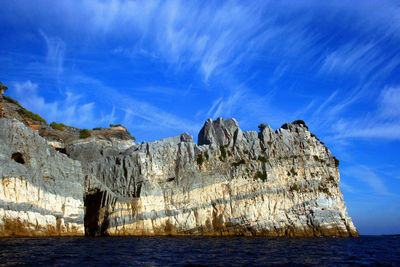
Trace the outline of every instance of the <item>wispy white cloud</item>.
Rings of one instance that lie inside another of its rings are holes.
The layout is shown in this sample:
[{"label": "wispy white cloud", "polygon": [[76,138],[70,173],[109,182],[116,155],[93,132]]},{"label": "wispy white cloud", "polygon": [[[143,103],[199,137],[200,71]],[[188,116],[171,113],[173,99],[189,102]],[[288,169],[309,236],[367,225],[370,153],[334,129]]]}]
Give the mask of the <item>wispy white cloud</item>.
[{"label": "wispy white cloud", "polygon": [[297,113],[302,115],[304,119],[306,119],[313,130],[323,134],[341,133],[348,128],[345,128],[352,125],[348,121],[348,111],[362,96],[363,92],[362,88],[356,88],[346,92],[338,89],[334,91],[324,99],[320,96],[312,100],[310,104],[304,109]]},{"label": "wispy white cloud", "polygon": [[134,129],[137,130],[137,129],[151,131],[160,131],[168,129],[173,129],[178,131],[177,134],[185,132],[188,132],[192,134],[196,133],[201,127],[201,124],[192,122],[174,115],[143,101],[139,101],[132,99],[127,100],[134,108],[128,107],[123,108],[125,115],[123,119],[123,124],[130,126]]},{"label": "wispy white cloud", "polygon": [[351,193],[355,193],[357,190],[353,187],[346,183],[341,180],[340,183],[340,187],[344,190]]},{"label": "wispy white cloud", "polygon": [[66,46],[64,42],[59,38],[55,37],[50,37],[46,35],[43,31],[40,31],[41,36],[43,37],[46,43],[47,49],[46,63],[47,63],[49,68],[53,70],[57,76],[61,74],[63,71],[64,57]]},{"label": "wispy white cloud", "polygon": [[22,105],[28,109],[33,111],[41,115],[49,122],[55,121],[64,123],[73,126],[84,128],[97,126],[106,122],[111,123],[115,119],[114,114],[114,110],[109,114],[99,116],[95,110],[95,104],[92,102],[84,102],[82,95],[78,95],[66,90],[62,100],[50,102],[46,101],[44,97],[40,95],[38,84],[33,83],[29,80],[24,82],[17,82],[13,83],[12,88],[17,98]]},{"label": "wispy white cloud", "polygon": [[[26,2],[24,7],[19,7],[20,13],[12,13],[13,19],[33,13],[42,18],[37,24],[47,45],[47,63],[63,74],[68,71],[64,65],[67,43],[78,40],[88,47],[98,43],[106,43],[110,53],[126,56],[134,61],[138,55],[148,58],[162,64],[166,62],[176,71],[192,69],[198,72],[206,84],[215,83],[222,86],[214,86],[212,90],[219,90],[203,108],[204,116],[213,117],[246,114],[264,121],[273,117],[285,120],[293,114],[302,114],[311,121],[315,129],[325,129],[324,133],[341,129],[342,135],[335,135],[344,139],[353,136],[382,136],[382,123],[366,124],[367,118],[349,118],[348,108],[357,102],[369,88],[362,84],[357,88],[320,88],[324,92],[330,90],[325,99],[318,91],[308,105],[299,105],[306,109],[291,113],[271,101],[272,97],[268,93],[274,86],[267,87],[242,85],[243,80],[237,78],[250,64],[258,70],[265,67],[270,68],[271,72],[262,74],[270,78],[272,85],[292,71],[293,67],[312,65],[328,74],[345,75],[349,73],[375,80],[392,72],[399,66],[400,58],[385,53],[384,40],[398,40],[400,21],[398,13],[399,7],[391,1],[365,4],[356,0],[357,5],[347,1],[324,3],[317,1],[298,2],[254,1],[247,3],[232,1],[203,3],[182,1],[119,1],[85,0],[75,4],[61,0],[51,4],[63,15],[54,16],[52,10],[37,8],[37,4]],[[148,121],[160,121],[157,117],[150,118],[144,111],[152,110],[161,114],[165,112],[171,127],[191,126],[191,122],[164,110],[150,100],[141,100],[131,95],[131,102],[143,107],[129,114]],[[339,27],[338,18],[354,22],[348,25],[356,30],[354,35],[342,39],[325,36],[319,27],[312,26],[315,17],[324,17],[323,23],[330,22]],[[153,93],[178,94],[180,90],[161,86],[142,87],[133,90]],[[63,26],[60,39],[46,19]],[[376,38],[368,39],[362,38],[366,32],[379,32]],[[226,73],[238,81],[229,83],[224,81]],[[387,132],[383,135],[392,138],[398,135]],[[73,37],[61,35],[73,31]],[[389,117],[390,109],[381,111]],[[382,100],[382,104],[388,106],[388,100]],[[50,3],[44,1],[39,5],[46,5]],[[299,70],[299,76],[306,74]],[[206,85],[200,90],[208,90]],[[186,122],[179,125],[178,120]],[[339,43],[330,41],[339,39]],[[375,120],[377,116],[369,116]]]},{"label": "wispy white cloud", "polygon": [[289,65],[289,63],[283,64],[285,63],[280,63],[275,69],[272,75],[271,76],[270,83],[273,84],[281,78],[282,78],[284,74],[288,71],[290,63]]},{"label": "wispy white cloud", "polygon": [[343,173],[347,175],[355,178],[361,182],[365,183],[376,193],[382,195],[386,195],[388,196],[393,195],[388,189],[384,183],[384,179],[382,178],[374,172],[374,170],[366,166],[362,165],[355,165],[357,166],[353,166],[343,169],[342,172]]},{"label": "wispy white cloud", "polygon": [[[298,51],[308,45],[308,39],[303,28],[305,20],[294,23],[278,23],[278,17],[284,13],[278,13],[279,9],[273,1],[255,1],[243,3],[238,1],[230,1],[222,2],[214,1],[204,4],[198,2],[176,1],[169,1],[165,2],[153,0],[143,2],[131,1],[116,1],[86,0],[73,5],[68,1],[51,2],[53,7],[63,14],[55,18],[47,8],[41,8],[39,12],[37,6],[27,2],[25,7],[16,9],[19,13],[13,15],[18,16],[34,12],[44,19],[37,23],[42,26],[44,32],[55,32],[43,20],[51,18],[53,24],[57,24],[62,19],[62,25],[69,31],[74,32],[74,37],[69,39],[75,39],[79,36],[80,41],[86,42],[88,46],[99,40],[117,40],[124,36],[124,44],[118,43],[111,52],[122,54],[132,58],[140,54],[166,61],[177,69],[184,69],[191,68],[196,69],[203,76],[203,81],[207,83],[213,74],[231,70],[243,69],[248,64],[250,59],[263,56],[266,46],[272,54],[284,50]],[[42,34],[49,45],[53,45],[55,54],[62,48],[56,38],[49,38],[46,34]],[[77,21],[86,21],[78,24]]]},{"label": "wispy white cloud", "polygon": [[140,39],[138,43],[135,39],[131,46],[117,48],[116,51],[131,55],[143,51],[144,47],[153,47],[151,54],[155,57],[162,57],[177,66],[197,66],[204,78],[205,83],[218,66],[230,64],[240,57],[246,44],[255,48],[256,44],[263,45],[256,40],[261,40],[262,34],[255,34],[263,23],[260,4],[256,2],[250,4],[242,5],[237,2],[228,2],[223,4],[214,2],[199,6],[193,3],[174,1],[163,2],[155,1],[147,1],[143,3],[128,1],[115,1],[108,3],[101,1],[86,1],[84,5],[94,13],[94,18],[91,22],[94,27],[108,34],[124,26]]},{"label": "wispy white cloud", "polygon": [[212,104],[210,108],[207,113],[207,117],[212,117],[213,115],[214,112],[215,114],[215,110],[217,107],[221,102],[223,98],[221,96],[220,98],[216,99]]},{"label": "wispy white cloud", "polygon": [[[173,132],[176,134],[187,132],[194,134],[201,128],[201,124],[197,121],[192,121],[182,116],[176,115],[160,107],[155,105],[150,102],[139,97],[134,97],[128,93],[131,90],[116,90],[118,89],[106,85],[96,79],[83,75],[73,76],[73,80],[83,86],[89,88],[93,88],[92,97],[96,97],[98,102],[107,103],[111,103],[115,108],[111,114],[115,114],[111,123],[115,123],[116,119],[133,132],[139,130],[142,132],[155,132],[151,136],[162,138],[166,136],[159,136],[159,134],[163,134],[166,132]],[[139,91],[150,92],[160,94],[159,90],[171,90],[168,88],[139,88]],[[166,92],[166,94],[174,94],[173,88],[171,92]],[[117,115],[118,111],[122,111],[124,113]],[[144,137],[139,136],[135,136],[139,139]],[[104,118],[108,118],[106,115]]]},{"label": "wispy white cloud", "polygon": [[[396,87],[388,87],[382,90],[376,102],[376,109],[371,109],[369,113],[360,116],[355,118],[350,118],[347,116],[340,116],[335,113],[329,112],[334,115],[330,119],[331,126],[330,130],[334,140],[358,138],[369,139],[400,140],[400,90]],[[343,103],[349,105],[354,103],[354,100],[348,100]],[[360,94],[352,94],[356,100]],[[341,105],[340,103],[335,105]]]},{"label": "wispy white cloud", "polygon": [[385,123],[381,124],[374,124],[370,126],[366,124],[350,125],[350,123],[345,125],[349,127],[344,126],[342,131],[337,133],[334,137],[336,139],[356,138],[373,139],[399,140],[400,140],[400,125],[398,124]]},{"label": "wispy white cloud", "polygon": [[390,75],[396,68],[400,66],[400,58],[396,57],[393,57],[385,51],[382,51],[382,44],[375,42],[371,42],[364,44],[360,43],[359,39],[347,44],[328,54],[325,58],[321,67],[321,71],[329,73],[333,73],[336,75],[352,75],[356,74],[362,82],[367,82],[371,80],[381,79]]},{"label": "wispy white cloud", "polygon": [[234,110],[235,109],[236,109],[238,104],[242,105],[243,101],[245,101],[244,96],[244,92],[240,90],[235,91],[235,92],[225,99],[221,99],[215,107],[215,109],[211,117],[215,118],[223,116],[231,116]]},{"label": "wispy white cloud", "polygon": [[[376,66],[382,63],[383,59],[379,57],[379,53],[376,50],[376,45],[370,43],[363,45],[358,44],[356,41],[352,43],[348,44],[327,55],[322,66],[322,70],[329,72],[339,72],[343,74],[351,72],[359,72],[368,75],[371,70],[375,69]],[[368,71],[365,70],[367,67]]]},{"label": "wispy white cloud", "polygon": [[327,107],[330,103],[331,105],[331,103],[338,93],[338,90],[337,90],[333,92],[329,97],[325,99],[322,103],[316,110],[314,114],[317,115],[326,108],[326,105]]},{"label": "wispy white cloud", "polygon": [[[114,50],[130,55],[144,51],[157,58],[163,58],[176,66],[197,68],[206,83],[214,73],[232,67],[244,67],[249,59],[264,57],[267,51],[282,58],[286,56],[294,57],[308,55],[313,56],[322,55],[325,59],[324,70],[335,70],[370,68],[380,61],[380,52],[376,43],[387,38],[398,38],[400,25],[399,8],[393,1],[370,2],[366,4],[362,1],[321,2],[316,0],[299,3],[295,1],[278,2],[274,1],[254,1],[250,3],[237,1],[211,1],[207,3],[182,1],[116,1],[86,0],[72,4],[68,1],[42,1],[38,4],[27,1],[8,16],[22,20],[27,18],[26,14],[31,14],[43,18],[37,23],[46,31],[52,29],[50,24],[63,25],[65,32],[74,32],[74,39],[79,36],[80,41],[95,42],[101,40],[124,36],[125,44],[117,45]],[[314,17],[323,17],[328,21],[351,20],[350,27],[357,29],[359,33],[347,44],[327,53],[319,33],[309,29]],[[368,43],[362,42],[358,39],[364,32],[379,32],[380,36]],[[53,8],[61,15],[55,16]],[[372,63],[367,65],[357,62]],[[321,59],[314,58],[316,63]]]},{"label": "wispy white cloud", "polygon": [[395,118],[400,121],[400,87],[388,87],[390,88],[386,88],[381,92],[379,104],[380,106],[379,115],[384,118]]}]

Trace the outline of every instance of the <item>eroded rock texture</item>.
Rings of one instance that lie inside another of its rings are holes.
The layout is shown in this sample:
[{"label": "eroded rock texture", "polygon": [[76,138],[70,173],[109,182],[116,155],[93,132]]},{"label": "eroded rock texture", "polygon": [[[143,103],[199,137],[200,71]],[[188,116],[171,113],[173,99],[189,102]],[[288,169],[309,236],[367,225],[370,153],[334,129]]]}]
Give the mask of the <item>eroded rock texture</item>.
[{"label": "eroded rock texture", "polygon": [[73,160],[58,152],[52,147],[47,144],[46,140],[39,136],[37,132],[32,130],[17,120],[0,119],[0,237],[9,236],[43,236],[84,235],[84,205],[82,197],[84,193],[84,176],[80,162]]},{"label": "eroded rock texture", "polygon": [[[234,119],[226,120],[220,118],[214,121],[208,119],[198,137],[199,145],[194,143],[188,134],[149,143],[136,144],[131,140],[125,140],[90,138],[63,144],[66,155],[57,152],[35,133],[14,121],[1,120],[1,176],[3,180],[0,198],[4,203],[2,213],[17,219],[21,212],[33,212],[39,216],[54,216],[55,230],[60,232],[58,224],[65,225],[68,217],[76,225],[77,233],[83,234],[82,219],[84,223],[86,235],[254,235],[277,236],[359,236],[347,212],[343,196],[338,186],[339,174],[336,161],[327,148],[314,137],[302,122],[287,123],[275,132],[267,126],[261,133],[251,131],[243,133]],[[55,197],[54,202],[46,201],[46,205],[33,197],[36,193],[26,193],[25,182]],[[34,219],[28,218],[21,223],[28,233],[37,232]],[[23,153],[26,164],[16,163],[11,157],[14,152]],[[25,203],[33,206],[22,211],[13,203]],[[9,179],[20,182],[7,188],[4,184]],[[9,228],[3,218],[3,235]],[[70,203],[67,210],[62,203]],[[83,204],[86,210],[83,216]]]},{"label": "eroded rock texture", "polygon": [[93,153],[77,153],[77,158],[84,163],[88,177],[86,181],[86,194],[102,194],[98,222],[94,226],[96,234],[123,235],[189,235],[193,234],[206,235],[237,235],[300,236],[358,236],[357,232],[347,212],[341,191],[338,186],[339,174],[335,161],[327,148],[311,135],[304,124],[286,124],[276,132],[267,126],[261,133],[253,132],[242,132],[234,119],[228,120],[219,119],[215,121],[208,120],[199,135],[199,145],[195,144],[185,135],[154,142],[134,145],[125,150],[118,145],[106,146],[95,142],[75,145],[69,149],[76,151],[93,151]]}]

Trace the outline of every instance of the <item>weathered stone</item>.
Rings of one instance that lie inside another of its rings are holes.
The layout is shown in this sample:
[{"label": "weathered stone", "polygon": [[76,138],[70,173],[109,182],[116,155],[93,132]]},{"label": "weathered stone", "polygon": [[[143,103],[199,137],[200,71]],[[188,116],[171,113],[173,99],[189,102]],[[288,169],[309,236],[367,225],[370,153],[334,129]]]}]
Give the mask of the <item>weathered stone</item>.
[{"label": "weathered stone", "polygon": [[208,119],[198,135],[198,145],[210,144],[214,143],[213,144],[231,147],[236,143],[241,140],[243,135],[241,130],[236,120],[232,119],[227,120],[220,118],[216,119],[218,120],[213,121],[210,119]]},{"label": "weathered stone", "polygon": [[[192,142],[192,138],[187,134],[138,145],[128,140],[106,139],[95,136],[87,139],[71,141],[65,145],[67,156],[57,152],[34,132],[15,121],[2,120],[0,162],[6,166],[13,163],[14,169],[1,167],[3,183],[10,177],[21,177],[21,184],[13,185],[14,198],[6,198],[7,189],[0,198],[8,201],[1,211],[18,218],[11,208],[24,194],[24,181],[35,181],[42,190],[63,196],[80,196],[81,209],[83,200],[86,208],[85,221],[86,235],[253,235],[276,236],[358,236],[357,230],[347,212],[342,193],[338,186],[339,174],[335,161],[329,150],[314,137],[304,123],[288,123],[276,131],[267,126],[261,133],[251,131],[243,133],[234,119],[226,120],[220,118],[215,121],[208,120],[199,134],[198,145]],[[3,222],[2,235],[10,235],[10,229],[23,227],[25,235],[39,235],[39,231],[30,228],[36,221],[24,216],[23,223]],[[12,161],[12,157],[13,152],[23,153],[26,167]],[[60,184],[67,183],[72,179],[84,187],[57,189]],[[14,147],[23,147],[25,142],[27,147],[38,146],[38,150],[19,150]],[[27,212],[45,213],[24,206]],[[56,178],[56,184],[42,177]],[[46,158],[43,151],[50,151]],[[35,158],[33,166],[29,158]],[[24,169],[29,170],[29,174],[24,174]],[[27,199],[28,204],[36,202]],[[56,200],[55,207],[61,206]]]},{"label": "weathered stone", "polygon": [[80,162],[69,159],[66,155],[59,153],[52,147],[48,146],[46,140],[39,136],[37,132],[32,130],[17,120],[0,119],[0,236],[59,236],[84,235],[84,217],[83,188],[84,176]]}]

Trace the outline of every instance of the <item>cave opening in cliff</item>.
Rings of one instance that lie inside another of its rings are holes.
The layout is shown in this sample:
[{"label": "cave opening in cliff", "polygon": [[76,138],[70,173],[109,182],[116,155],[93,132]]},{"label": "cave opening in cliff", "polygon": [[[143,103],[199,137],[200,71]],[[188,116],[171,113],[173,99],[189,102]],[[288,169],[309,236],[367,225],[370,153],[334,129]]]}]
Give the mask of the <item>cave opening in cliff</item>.
[{"label": "cave opening in cliff", "polygon": [[25,161],[22,154],[18,152],[12,154],[12,159],[16,162],[21,164],[25,164]]},{"label": "cave opening in cliff", "polygon": [[103,201],[106,194],[107,193],[103,191],[97,190],[96,191],[86,194],[84,200],[85,211],[84,222],[85,232],[85,236],[94,237],[94,236],[103,235],[108,225],[108,217],[106,213],[106,216],[102,216],[103,212],[101,211],[104,209],[103,205]]},{"label": "cave opening in cliff", "polygon": [[57,152],[58,151],[59,152],[67,155],[66,149],[64,148],[55,148]]}]

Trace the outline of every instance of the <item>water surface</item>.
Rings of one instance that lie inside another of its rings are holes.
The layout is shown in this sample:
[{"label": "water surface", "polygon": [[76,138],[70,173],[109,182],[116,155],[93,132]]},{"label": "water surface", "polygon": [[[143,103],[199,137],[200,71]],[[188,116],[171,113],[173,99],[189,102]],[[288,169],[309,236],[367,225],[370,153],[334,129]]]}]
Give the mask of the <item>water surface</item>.
[{"label": "water surface", "polygon": [[5,266],[21,266],[25,265],[48,266],[69,266],[74,265],[97,266],[161,266],[170,265],[179,266],[192,265],[225,266],[265,265],[280,266],[290,265],[299,266],[322,266],[353,265],[374,266],[380,265],[391,266],[400,266],[400,236],[364,236],[359,238],[286,238],[238,237],[113,237],[91,238],[78,237],[50,238],[8,238],[0,239],[0,265]]}]

